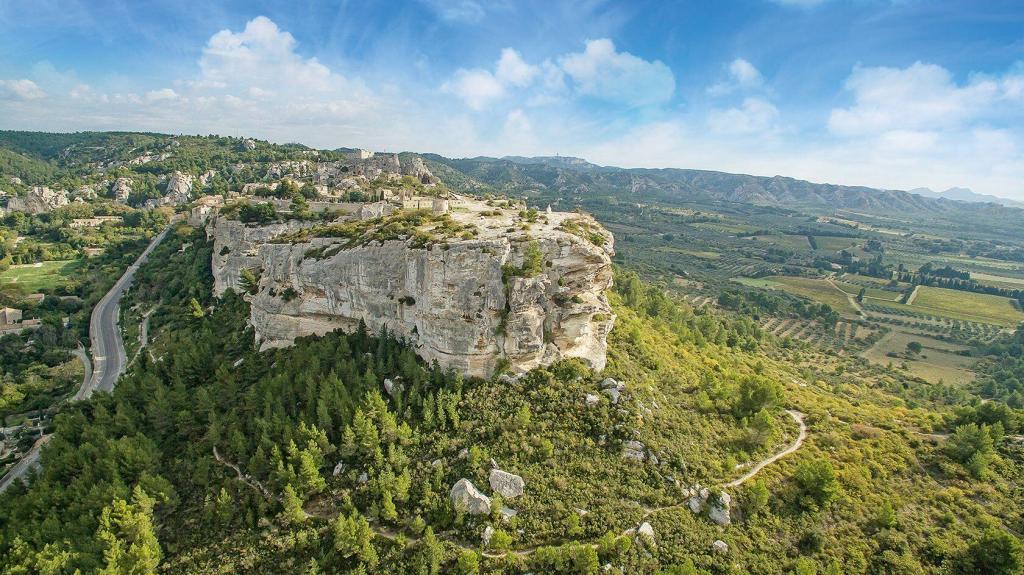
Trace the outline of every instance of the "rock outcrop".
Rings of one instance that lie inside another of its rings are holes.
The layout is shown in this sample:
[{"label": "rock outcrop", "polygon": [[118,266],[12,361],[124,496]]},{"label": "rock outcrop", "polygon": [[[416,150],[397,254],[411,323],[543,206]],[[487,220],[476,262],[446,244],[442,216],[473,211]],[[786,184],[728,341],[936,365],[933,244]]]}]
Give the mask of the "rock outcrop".
[{"label": "rock outcrop", "polygon": [[450,493],[451,500],[454,505],[463,509],[471,515],[485,515],[490,513],[491,499],[476,489],[472,482],[464,478],[456,482],[453,486]]},{"label": "rock outcrop", "polygon": [[193,176],[179,171],[174,171],[168,179],[166,184],[164,196],[160,198],[147,200],[143,206],[147,208],[154,208],[162,206],[176,206],[188,203],[191,199],[191,193],[193,186]]},{"label": "rock outcrop", "polygon": [[24,196],[12,196],[8,201],[8,210],[13,211],[18,211],[33,214],[39,214],[48,212],[55,208],[68,205],[70,201],[66,192],[58,190],[54,191],[47,187],[34,187]]},{"label": "rock outcrop", "polygon": [[128,178],[120,177],[113,184],[111,190],[114,197],[115,201],[126,204],[132,191],[132,182]]},{"label": "rock outcrop", "polygon": [[489,476],[489,483],[493,491],[500,494],[504,499],[509,500],[523,495],[525,487],[525,483],[522,477],[499,469],[492,469]]},{"label": "rock outcrop", "polygon": [[[262,348],[292,345],[296,337],[355,329],[362,320],[375,333],[383,329],[408,341],[423,359],[473,375],[488,376],[504,361],[517,373],[564,358],[578,357],[599,371],[605,366],[606,338],[614,319],[604,293],[611,285],[612,236],[588,216],[555,212],[525,223],[520,215],[522,206],[497,207],[478,200],[452,199],[453,210],[402,237],[356,243],[350,238],[311,233],[297,240],[281,239],[285,234],[313,224],[293,222],[250,227],[222,216],[212,220],[207,232],[214,238],[213,272],[216,292],[237,287],[242,270],[253,270],[260,278],[257,292],[250,297],[251,320]],[[369,220],[371,224],[385,228],[408,211]],[[456,235],[443,235],[453,227],[461,231]]]}]

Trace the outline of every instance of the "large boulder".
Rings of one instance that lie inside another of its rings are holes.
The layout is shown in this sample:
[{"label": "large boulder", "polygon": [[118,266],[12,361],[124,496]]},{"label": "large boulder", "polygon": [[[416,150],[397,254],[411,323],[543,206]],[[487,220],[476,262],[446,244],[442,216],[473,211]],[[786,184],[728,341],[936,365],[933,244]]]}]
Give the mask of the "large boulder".
[{"label": "large boulder", "polygon": [[450,495],[453,504],[457,507],[463,508],[472,515],[485,515],[490,513],[490,507],[491,503],[490,498],[477,490],[470,480],[462,478],[453,485]]},{"label": "large boulder", "polygon": [[638,528],[636,532],[638,536],[646,540],[649,544],[654,544],[656,541],[655,531],[649,522],[643,522]]},{"label": "large boulder", "polygon": [[180,205],[189,201],[193,184],[193,176],[179,171],[174,171],[168,180],[165,192],[164,205]]},{"label": "large boulder", "polygon": [[717,524],[725,527],[731,523],[730,510],[731,498],[729,494],[725,492],[721,492],[717,497],[711,497],[708,509],[708,517]]},{"label": "large boulder", "polygon": [[513,499],[524,494],[525,483],[522,477],[499,469],[492,469],[489,478],[489,482],[492,490],[500,494],[504,499]]}]

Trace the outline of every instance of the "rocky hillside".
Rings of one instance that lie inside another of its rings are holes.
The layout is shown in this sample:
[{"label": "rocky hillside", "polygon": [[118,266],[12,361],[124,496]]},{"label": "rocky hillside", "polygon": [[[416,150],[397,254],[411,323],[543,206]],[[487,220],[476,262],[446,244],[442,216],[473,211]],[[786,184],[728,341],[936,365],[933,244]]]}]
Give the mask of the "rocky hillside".
[{"label": "rocky hillside", "polygon": [[572,213],[526,211],[522,204],[454,197],[433,201],[429,210],[383,208],[379,216],[368,210],[329,224],[293,221],[250,226],[223,214],[210,222],[207,233],[214,239],[213,273],[218,294],[228,288],[250,292],[251,320],[263,348],[291,345],[297,337],[358,328],[361,321],[373,332],[385,330],[407,340],[423,359],[473,375],[489,375],[505,363],[517,373],[567,357],[580,358],[599,371],[605,364],[606,338],[614,319],[604,293],[611,285],[612,236],[589,216]]}]

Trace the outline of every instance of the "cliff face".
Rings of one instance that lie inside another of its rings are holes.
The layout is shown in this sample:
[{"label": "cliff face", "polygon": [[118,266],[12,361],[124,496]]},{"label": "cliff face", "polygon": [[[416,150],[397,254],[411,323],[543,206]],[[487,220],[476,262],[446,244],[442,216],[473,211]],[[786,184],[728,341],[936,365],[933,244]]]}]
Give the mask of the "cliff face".
[{"label": "cliff face", "polygon": [[281,241],[280,236],[309,225],[294,223],[252,227],[220,217],[212,221],[208,230],[214,239],[213,273],[217,292],[236,287],[241,269],[261,270],[258,292],[251,296],[251,320],[262,348],[291,345],[296,337],[357,328],[361,319],[374,332],[384,328],[411,343],[423,359],[473,375],[489,376],[504,358],[517,373],[567,357],[578,357],[600,371],[605,365],[606,338],[614,319],[604,293],[611,285],[612,236],[589,217],[577,214],[549,213],[527,231],[518,222],[518,208],[497,210],[480,202],[465,202],[444,220],[462,226],[459,236],[446,237],[425,245],[401,237],[353,244],[352,239],[321,237],[309,232],[299,241]]}]

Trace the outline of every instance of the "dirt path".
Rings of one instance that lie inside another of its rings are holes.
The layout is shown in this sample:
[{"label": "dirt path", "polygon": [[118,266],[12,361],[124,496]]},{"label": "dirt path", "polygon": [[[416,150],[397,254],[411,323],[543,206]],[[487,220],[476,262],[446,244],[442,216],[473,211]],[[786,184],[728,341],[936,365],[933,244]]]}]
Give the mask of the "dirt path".
[{"label": "dirt path", "polygon": [[763,460],[756,465],[747,473],[741,477],[725,485],[726,488],[733,488],[741,485],[755,476],[765,467],[784,457],[797,451],[802,445],[807,436],[807,428],[804,422],[805,415],[795,410],[785,410],[799,425],[799,433],[797,439],[788,447],[782,451],[770,457]]},{"label": "dirt path", "polygon": [[[804,422],[805,414],[794,410],[785,410],[799,425],[799,433],[797,439],[783,450],[762,460],[743,476],[725,485],[724,488],[735,488],[756,476],[763,468],[796,451],[801,447],[807,436],[807,428]],[[530,556],[542,547],[558,546],[569,542],[552,542],[515,550],[500,552],[481,550],[473,546],[467,545],[452,537],[443,534],[438,536],[462,549],[477,552],[485,558],[497,559],[510,555],[521,557]],[[239,466],[221,457],[215,446],[213,452],[215,459],[221,464],[233,470],[238,480],[258,491],[270,500],[279,501],[279,497],[274,495],[257,480],[242,472]],[[653,514],[687,506],[687,501],[660,507],[645,507],[641,523]],[[392,541],[400,534],[394,530],[371,521],[371,528],[376,535]],[[623,530],[620,536],[625,536],[635,531],[635,527]],[[596,543],[579,543],[594,548],[598,547]],[[409,541],[419,541],[418,537],[407,535]],[[328,515],[316,515],[321,518],[330,519]],[[308,517],[314,516],[307,512]]]},{"label": "dirt path", "polygon": [[831,277],[827,278],[827,282],[835,289],[847,297],[848,301],[852,307],[856,310],[857,314],[862,317],[866,315],[864,310],[860,304],[857,300],[855,296],[846,292],[841,289],[836,285]]},{"label": "dirt path", "polygon": [[918,296],[921,285],[917,285],[912,292],[905,303],[905,305],[912,305],[914,301]]}]

